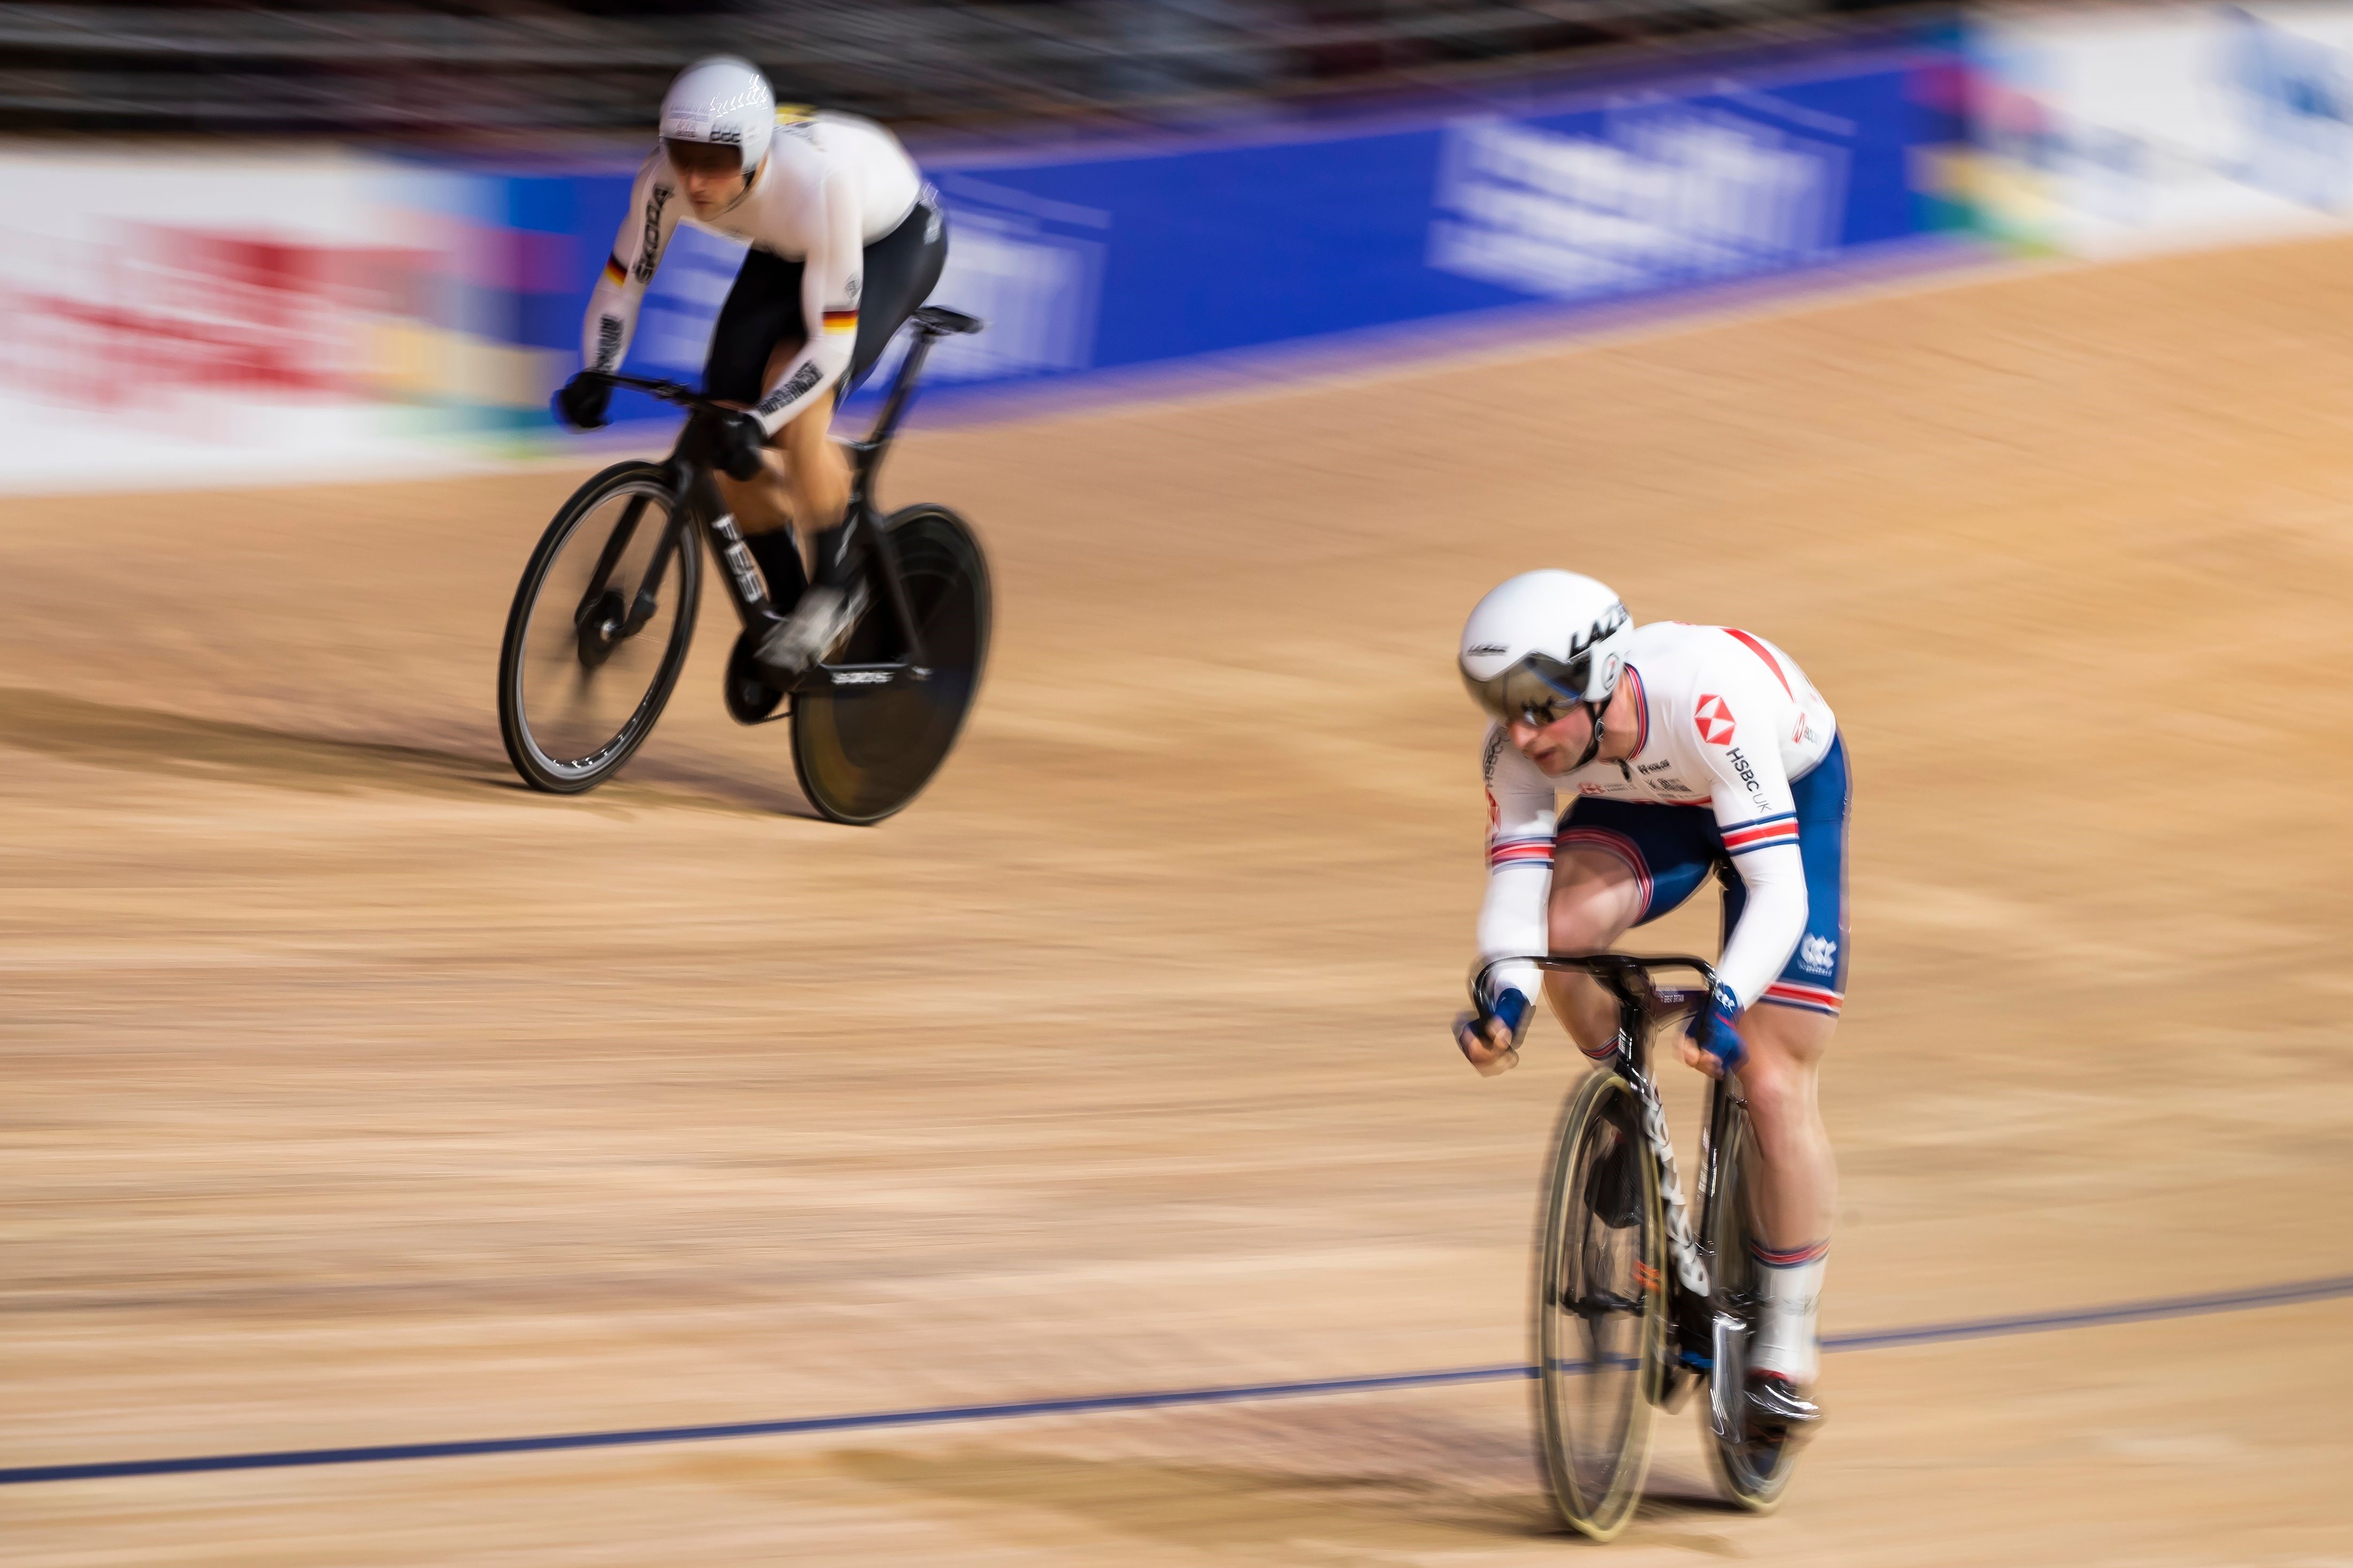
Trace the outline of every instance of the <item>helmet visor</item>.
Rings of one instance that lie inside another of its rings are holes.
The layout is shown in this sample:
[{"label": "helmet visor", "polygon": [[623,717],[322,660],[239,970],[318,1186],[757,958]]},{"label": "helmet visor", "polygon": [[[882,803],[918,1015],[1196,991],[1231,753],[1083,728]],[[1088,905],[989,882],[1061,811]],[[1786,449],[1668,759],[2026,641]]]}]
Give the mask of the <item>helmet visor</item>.
[{"label": "helmet visor", "polygon": [[689,140],[679,137],[664,137],[663,143],[669,161],[679,172],[711,175],[741,174],[744,168],[744,155],[741,144],[733,142],[718,142]]},{"label": "helmet visor", "polygon": [[1553,723],[1580,704],[1591,673],[1592,655],[1588,649],[1564,662],[1541,653],[1533,653],[1484,681],[1463,672],[1464,682],[1474,700],[1489,716],[1506,727],[1521,720],[1541,728]]}]

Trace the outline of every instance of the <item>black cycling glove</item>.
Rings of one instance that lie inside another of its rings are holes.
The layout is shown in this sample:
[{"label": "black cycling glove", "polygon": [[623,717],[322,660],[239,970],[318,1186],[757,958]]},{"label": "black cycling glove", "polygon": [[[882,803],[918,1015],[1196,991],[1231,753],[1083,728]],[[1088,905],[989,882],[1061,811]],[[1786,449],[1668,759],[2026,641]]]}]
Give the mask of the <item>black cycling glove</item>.
[{"label": "black cycling glove", "polygon": [[765,467],[762,456],[767,434],[756,416],[747,412],[730,411],[717,416],[713,462],[720,470],[741,483],[758,478]]},{"label": "black cycling glove", "polygon": [[607,424],[612,384],[603,375],[584,371],[571,378],[554,395],[553,406],[559,418],[573,428],[584,430],[600,427]]}]

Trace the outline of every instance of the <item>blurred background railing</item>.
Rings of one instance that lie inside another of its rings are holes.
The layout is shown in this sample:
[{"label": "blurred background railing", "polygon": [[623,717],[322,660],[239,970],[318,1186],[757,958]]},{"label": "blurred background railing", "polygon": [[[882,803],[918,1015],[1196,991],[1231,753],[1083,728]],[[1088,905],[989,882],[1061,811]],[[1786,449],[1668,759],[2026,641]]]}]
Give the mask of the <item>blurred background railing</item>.
[{"label": "blurred background railing", "polygon": [[1001,0],[987,5],[928,0],[685,0],[670,5],[580,0],[568,4],[406,5],[374,3],[187,5],[0,4],[0,129],[22,132],[317,132],[437,142],[562,134],[642,134],[670,74],[699,55],[725,51],[750,57],[769,74],[782,99],[824,104],[900,123],[978,129],[1019,122],[1149,119],[1251,99],[1323,97],[1570,61],[1612,47],[1741,37],[1784,40],[1832,29],[1850,14],[1887,8],[1893,0]]}]

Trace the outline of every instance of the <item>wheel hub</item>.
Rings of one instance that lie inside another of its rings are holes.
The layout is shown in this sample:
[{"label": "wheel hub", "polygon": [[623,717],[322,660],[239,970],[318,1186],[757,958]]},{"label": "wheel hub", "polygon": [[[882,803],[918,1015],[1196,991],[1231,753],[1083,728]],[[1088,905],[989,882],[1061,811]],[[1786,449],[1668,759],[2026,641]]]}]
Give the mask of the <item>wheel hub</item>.
[{"label": "wheel hub", "polygon": [[580,660],[584,667],[593,669],[601,666],[628,634],[621,596],[617,591],[608,588],[593,601],[578,619],[577,626]]}]

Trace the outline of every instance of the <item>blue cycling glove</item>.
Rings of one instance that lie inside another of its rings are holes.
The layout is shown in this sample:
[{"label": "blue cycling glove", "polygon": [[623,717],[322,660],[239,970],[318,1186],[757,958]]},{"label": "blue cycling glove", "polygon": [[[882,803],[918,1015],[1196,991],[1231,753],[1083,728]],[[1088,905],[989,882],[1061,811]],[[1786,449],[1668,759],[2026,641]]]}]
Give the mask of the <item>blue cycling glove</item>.
[{"label": "blue cycling glove", "polygon": [[1517,989],[1506,988],[1493,998],[1473,997],[1480,1004],[1477,1014],[1463,1014],[1456,1019],[1455,1031],[1458,1046],[1474,1038],[1483,1039],[1485,1023],[1493,1018],[1504,1022],[1510,1035],[1512,1055],[1499,1066],[1480,1068],[1483,1072],[1499,1071],[1516,1058],[1515,1052],[1523,1039],[1534,1007],[1528,997]]},{"label": "blue cycling glove", "polygon": [[1715,1060],[1726,1075],[1736,1072],[1746,1058],[1747,1050],[1736,1025],[1742,1007],[1738,998],[1730,988],[1719,982],[1712,991],[1708,1016],[1711,1026],[1703,1050]]},{"label": "blue cycling glove", "polygon": [[1506,988],[1500,993],[1486,1010],[1485,1016],[1498,1019],[1504,1023],[1510,1033],[1514,1048],[1523,1041],[1532,1010],[1532,1005],[1528,997],[1517,989]]}]

